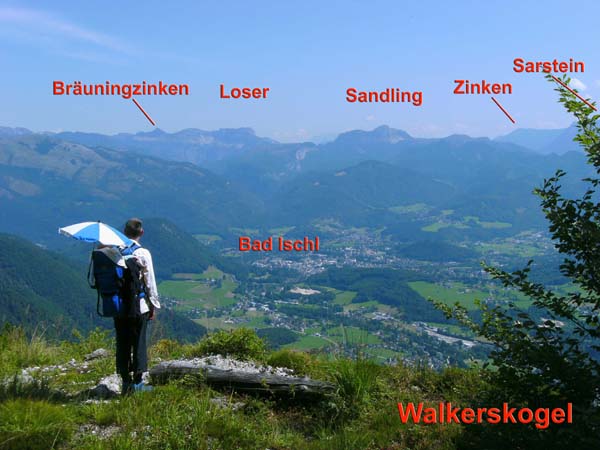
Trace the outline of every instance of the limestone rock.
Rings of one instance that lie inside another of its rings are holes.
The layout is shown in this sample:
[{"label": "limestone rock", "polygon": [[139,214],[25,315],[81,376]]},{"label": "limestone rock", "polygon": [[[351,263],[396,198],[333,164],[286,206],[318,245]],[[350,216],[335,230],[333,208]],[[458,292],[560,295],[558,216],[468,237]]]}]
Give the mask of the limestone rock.
[{"label": "limestone rock", "polygon": [[109,351],[103,348],[100,348],[93,351],[93,352],[89,354],[84,357],[85,361],[89,361],[102,358],[105,358],[109,356]]}]

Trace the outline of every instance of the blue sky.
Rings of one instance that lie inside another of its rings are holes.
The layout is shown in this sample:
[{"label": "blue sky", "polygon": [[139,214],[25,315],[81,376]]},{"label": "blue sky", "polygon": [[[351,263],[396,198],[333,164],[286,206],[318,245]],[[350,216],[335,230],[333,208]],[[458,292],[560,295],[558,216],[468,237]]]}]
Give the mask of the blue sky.
[{"label": "blue sky", "polygon": [[[568,126],[572,119],[563,112],[550,85],[538,74],[517,74],[512,71],[514,57],[535,61],[572,58],[586,62],[586,72],[574,75],[585,87],[584,94],[592,98],[600,97],[600,3],[595,1],[563,2],[510,1],[496,2],[469,1],[271,2],[216,1],[192,2],[77,2],[56,0],[52,2],[0,2],[0,126],[22,126],[38,131],[75,130],[108,133],[146,131],[153,128],[131,102],[117,97],[53,97],[52,80],[133,83],[143,80],[190,84],[189,97],[143,97],[137,98],[161,128],[169,132],[192,127],[210,130],[231,127],[253,127],[259,135],[286,141],[308,140],[352,129],[370,129],[383,124],[406,130],[413,135],[427,137],[458,133],[476,136],[497,136],[518,128],[556,128]],[[423,92],[423,105],[417,108],[407,104],[350,104],[344,100],[348,86],[363,90],[380,90],[390,87]],[[513,126],[487,96],[452,95],[455,78],[513,83],[513,94],[496,97],[518,122]],[[219,100],[219,84],[228,86],[270,87],[269,100],[231,101]]]}]

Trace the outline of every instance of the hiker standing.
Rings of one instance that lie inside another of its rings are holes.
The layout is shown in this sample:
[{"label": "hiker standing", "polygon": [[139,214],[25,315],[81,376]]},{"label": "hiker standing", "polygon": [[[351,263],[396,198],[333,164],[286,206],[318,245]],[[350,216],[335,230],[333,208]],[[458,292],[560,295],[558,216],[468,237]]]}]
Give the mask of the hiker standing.
[{"label": "hiker standing", "polygon": [[124,234],[133,241],[132,245],[126,248],[121,253],[126,257],[135,257],[139,265],[145,295],[139,297],[139,305],[135,305],[136,314],[130,314],[124,317],[114,316],[114,321],[116,333],[116,369],[122,380],[122,390],[123,394],[141,390],[150,390],[142,381],[142,374],[147,371],[147,354],[146,333],[148,320],[153,320],[155,316],[155,310],[160,308],[158,292],[154,273],[151,253],[140,245],[139,241],[144,233],[142,221],[136,217],[127,221],[124,228]]}]

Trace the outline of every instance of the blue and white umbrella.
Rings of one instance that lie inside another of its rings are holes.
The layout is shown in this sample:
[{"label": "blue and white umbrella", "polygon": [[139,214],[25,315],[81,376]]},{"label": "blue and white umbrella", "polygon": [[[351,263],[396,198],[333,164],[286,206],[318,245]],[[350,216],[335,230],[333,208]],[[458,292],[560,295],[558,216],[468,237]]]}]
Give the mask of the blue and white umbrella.
[{"label": "blue and white umbrella", "polygon": [[112,246],[130,246],[133,242],[123,234],[109,225],[98,221],[99,222],[84,222],[75,224],[58,229],[59,233],[82,241],[98,243],[103,245]]}]

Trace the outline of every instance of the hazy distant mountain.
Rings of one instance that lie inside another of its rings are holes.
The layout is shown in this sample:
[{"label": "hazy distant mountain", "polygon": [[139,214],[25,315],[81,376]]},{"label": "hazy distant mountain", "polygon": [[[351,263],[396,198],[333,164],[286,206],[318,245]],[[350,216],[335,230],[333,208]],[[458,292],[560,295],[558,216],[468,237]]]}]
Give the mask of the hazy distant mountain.
[{"label": "hazy distant mountain", "polygon": [[262,202],[253,195],[236,188],[233,183],[195,165],[167,161],[149,157],[99,148],[94,149],[43,135],[30,135],[16,138],[0,138],[0,230],[29,236],[51,238],[59,226],[80,221],[101,219],[110,223],[120,223],[131,215],[168,217],[193,232],[221,232],[231,226],[250,226],[262,210]]},{"label": "hazy distant mountain", "polygon": [[33,133],[29,129],[17,127],[18,128],[4,127],[0,126],[0,137],[14,137],[27,135]]},{"label": "hazy distant mountain", "polygon": [[237,129],[222,129],[215,131],[206,131],[198,129],[185,129],[175,133],[168,133],[158,129],[148,132],[142,132],[134,134],[124,133],[113,135],[104,135],[95,133],[65,132],[54,135],[61,139],[82,144],[88,146],[101,146],[121,150],[133,151],[146,155],[174,161],[189,162],[201,165],[207,161],[218,160],[238,154],[261,145],[269,146],[277,142],[267,138],[257,137],[251,128],[239,128]]},{"label": "hazy distant mountain", "polygon": [[339,171],[325,172],[312,172],[302,175],[283,185],[275,200],[275,204],[279,204],[278,213],[286,223],[305,223],[318,218],[334,218],[346,223],[362,223],[366,220],[374,221],[384,215],[393,215],[388,209],[398,205],[424,202],[430,204],[439,205],[449,201],[457,193],[455,188],[443,182],[414,171],[378,161],[366,161]]},{"label": "hazy distant mountain", "polygon": [[[271,229],[278,226],[307,225],[318,219],[334,218],[349,226],[386,226],[403,236],[405,230],[417,230],[442,219],[445,225],[440,233],[469,233],[463,218],[473,216],[482,221],[510,223],[512,231],[540,225],[539,201],[531,191],[560,167],[571,175],[564,188],[572,192],[577,186],[576,180],[588,175],[583,153],[543,155],[512,143],[460,135],[436,139],[417,139],[400,130],[380,126],[374,130],[347,132],[328,144],[301,143],[284,144],[263,140],[246,129],[224,130],[209,133],[223,146],[230,145],[226,158],[205,160],[203,168],[193,164],[173,161],[182,149],[177,144],[167,145],[172,139],[202,140],[208,135],[198,130],[186,130],[172,135],[161,131],[131,135],[141,147],[143,141],[173,149],[163,153],[163,159],[146,156],[144,150],[118,151],[99,146],[92,147],[63,140],[54,136],[35,134],[0,138],[0,230],[34,237],[48,242],[59,226],[79,221],[100,219],[118,224],[131,215],[168,218],[187,232],[198,233],[208,232],[231,238],[231,227]],[[425,203],[429,216],[410,217],[403,213],[404,207]],[[240,151],[232,149],[246,137],[250,143]],[[486,232],[509,232],[508,228],[496,229],[492,224]],[[470,229],[483,228],[472,218]],[[442,210],[453,210],[452,214],[439,218]]]},{"label": "hazy distant mountain", "polygon": [[409,134],[402,130],[394,129],[384,125],[377,128],[371,131],[355,130],[340,134],[333,142],[340,145],[346,144],[357,145],[388,144],[394,144],[406,140],[413,139]]},{"label": "hazy distant mountain", "polygon": [[543,154],[551,154],[549,153],[563,154],[570,151],[581,151],[581,147],[574,140],[577,130],[574,124],[569,127],[564,129],[518,129],[506,135],[496,138],[495,141],[500,142],[506,142],[516,144]]},{"label": "hazy distant mountain", "polygon": [[571,151],[582,152],[582,148],[580,144],[574,141],[573,140],[577,133],[577,127],[573,124],[569,128],[562,130],[564,131],[560,134],[541,151],[544,153],[551,153],[562,154]]}]

